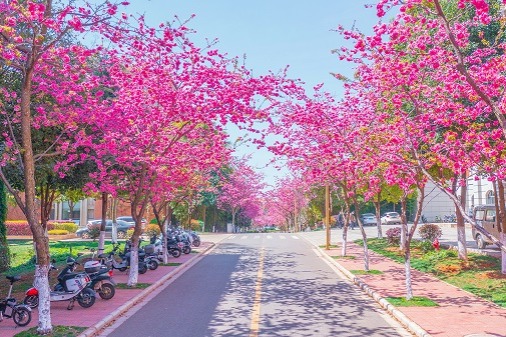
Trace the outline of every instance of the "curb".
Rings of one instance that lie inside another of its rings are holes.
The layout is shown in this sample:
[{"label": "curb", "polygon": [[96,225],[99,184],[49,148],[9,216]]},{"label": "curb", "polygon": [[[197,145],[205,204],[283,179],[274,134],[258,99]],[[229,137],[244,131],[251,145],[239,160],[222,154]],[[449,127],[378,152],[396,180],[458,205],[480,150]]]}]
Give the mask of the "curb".
[{"label": "curb", "polygon": [[125,313],[143,300],[152,292],[169,280],[177,277],[185,271],[190,268],[204,258],[210,250],[216,247],[216,243],[210,243],[212,244],[201,253],[196,255],[176,269],[170,272],[135,296],[131,299],[109,314],[96,324],[90,327],[77,336],[80,337],[92,337],[97,335],[114,322],[117,318]]},{"label": "curb", "polygon": [[372,289],[364,282],[359,278],[350,272],[329,255],[321,248],[313,244],[323,257],[329,261],[339,269],[339,271],[355,284],[364,292],[373,299],[393,317],[397,320],[409,331],[419,337],[432,337],[432,335],[430,334],[390,303],[377,292]]}]

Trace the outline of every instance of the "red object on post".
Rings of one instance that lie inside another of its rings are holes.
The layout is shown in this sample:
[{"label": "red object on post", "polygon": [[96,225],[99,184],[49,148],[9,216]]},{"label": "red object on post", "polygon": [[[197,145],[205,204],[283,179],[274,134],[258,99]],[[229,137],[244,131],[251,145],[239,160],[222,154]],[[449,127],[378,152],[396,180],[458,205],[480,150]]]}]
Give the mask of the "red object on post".
[{"label": "red object on post", "polygon": [[439,250],[440,248],[440,244],[437,238],[433,241],[433,243],[432,244],[435,249],[435,250]]}]

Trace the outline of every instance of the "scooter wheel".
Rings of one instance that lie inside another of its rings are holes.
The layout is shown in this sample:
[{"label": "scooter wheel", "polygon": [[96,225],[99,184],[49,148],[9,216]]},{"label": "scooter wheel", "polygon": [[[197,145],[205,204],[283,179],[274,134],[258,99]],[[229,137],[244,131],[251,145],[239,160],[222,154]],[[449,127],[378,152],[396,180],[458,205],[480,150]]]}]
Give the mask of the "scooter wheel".
[{"label": "scooter wheel", "polygon": [[142,264],[139,264],[138,270],[139,274],[144,274],[146,273],[148,268],[146,264],[144,263],[140,263]]},{"label": "scooter wheel", "polygon": [[155,270],[157,269],[159,264],[158,263],[156,259],[151,259],[147,264],[149,270]]},{"label": "scooter wheel", "polygon": [[15,324],[22,327],[28,325],[31,321],[31,312],[27,307],[23,306],[16,306],[13,313],[12,317]]},{"label": "scooter wheel", "polygon": [[169,251],[172,256],[176,258],[180,257],[182,253],[180,249],[173,249]]},{"label": "scooter wheel", "polygon": [[103,283],[98,291],[99,296],[103,299],[106,300],[108,300],[114,297],[115,293],[115,288],[112,284],[108,283]]},{"label": "scooter wheel", "polygon": [[29,295],[24,298],[23,303],[33,309],[38,307],[39,301],[39,300],[38,296],[34,295]]},{"label": "scooter wheel", "polygon": [[84,288],[77,296],[77,301],[80,306],[84,308],[88,308],[92,306],[95,302],[95,291],[89,288]]},{"label": "scooter wheel", "polygon": [[183,253],[186,254],[190,254],[191,252],[191,247],[189,246],[185,246],[183,249]]},{"label": "scooter wheel", "polygon": [[199,247],[201,243],[201,241],[199,240],[194,240],[192,243],[193,246],[195,247]]}]

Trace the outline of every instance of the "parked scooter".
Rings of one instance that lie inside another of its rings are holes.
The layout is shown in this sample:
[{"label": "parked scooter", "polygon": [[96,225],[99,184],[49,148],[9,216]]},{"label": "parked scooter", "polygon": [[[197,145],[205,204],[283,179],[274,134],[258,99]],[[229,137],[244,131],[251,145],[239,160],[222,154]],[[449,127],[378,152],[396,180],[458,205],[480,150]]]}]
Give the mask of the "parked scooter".
[{"label": "parked scooter", "polygon": [[[178,244],[176,240],[169,235],[167,235],[167,250],[170,255],[176,258],[180,257],[182,254],[182,250],[180,246]],[[163,246],[162,244],[163,236],[161,235],[157,237],[156,235],[151,238],[151,243],[155,245],[154,246],[155,252],[158,258],[158,260],[163,261]]]},{"label": "parked scooter", "polygon": [[[97,292],[102,299],[108,300],[114,297],[115,293],[115,289],[116,283],[112,278],[113,274],[112,268],[106,266],[102,264],[98,261],[94,260],[96,250],[92,248],[91,250],[93,254],[92,256],[92,260],[84,263],[84,269],[86,273],[90,276],[91,281],[88,287],[92,289]],[[100,254],[99,256],[105,257],[105,254]]]},{"label": "parked scooter", "polygon": [[145,253],[145,257],[144,260],[148,267],[148,269],[153,270],[157,269],[159,264],[158,261],[158,254],[155,250],[155,246],[152,244],[148,244],[139,249],[139,252],[143,251]]},{"label": "parked scooter", "polygon": [[8,294],[5,299],[0,300],[0,323],[4,318],[12,318],[14,322],[17,326],[24,326],[28,325],[31,321],[31,309],[29,306],[22,304],[17,304],[16,299],[11,297],[14,282],[19,281],[21,276],[5,276],[10,281],[10,285]]},{"label": "parked scooter", "polygon": [[[72,311],[76,300],[81,307],[88,308],[92,306],[95,302],[95,294],[94,290],[88,287],[91,282],[89,275],[85,273],[72,273],[71,271],[77,263],[72,257],[67,257],[67,265],[57,276],[58,283],[55,285],[54,290],[50,292],[50,301],[70,301],[67,309]],[[32,308],[36,308],[39,303],[39,292],[34,286],[26,291],[23,303]],[[53,259],[50,266],[50,270],[58,270],[54,265],[56,260]]]},{"label": "parked scooter", "polygon": [[[100,262],[108,267],[122,271],[126,271],[130,266],[130,252],[122,254],[118,254],[117,252],[119,249],[119,244],[115,243],[113,246],[113,250],[106,255],[101,258]],[[139,252],[138,270],[139,274],[144,274],[148,269],[147,265],[144,261],[144,257]],[[116,261],[115,256],[119,256],[121,258],[121,262]]]},{"label": "parked scooter", "polygon": [[178,243],[179,246],[184,254],[190,254],[192,250],[191,245],[191,240],[189,236],[186,232],[178,232],[174,237]]},{"label": "parked scooter", "polygon": [[194,231],[189,231],[189,233],[188,233],[192,238],[192,246],[197,247],[199,247],[201,243],[201,240],[199,235]]}]

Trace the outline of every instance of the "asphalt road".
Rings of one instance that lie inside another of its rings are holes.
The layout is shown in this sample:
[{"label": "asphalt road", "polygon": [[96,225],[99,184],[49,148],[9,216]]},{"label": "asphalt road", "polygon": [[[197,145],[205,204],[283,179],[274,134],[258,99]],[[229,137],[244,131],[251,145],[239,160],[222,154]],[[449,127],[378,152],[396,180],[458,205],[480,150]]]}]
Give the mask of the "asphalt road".
[{"label": "asphalt road", "polygon": [[247,337],[308,336],[338,336],[342,337],[363,336],[384,337],[411,336],[379,308],[376,303],[364,295],[359,289],[340,277],[332,266],[318,255],[314,247],[298,235],[288,233],[236,234],[228,236],[198,263],[179,277],[134,313],[130,313],[118,321],[108,336],[115,337],[138,336],[169,336],[186,337],[235,336]]}]

